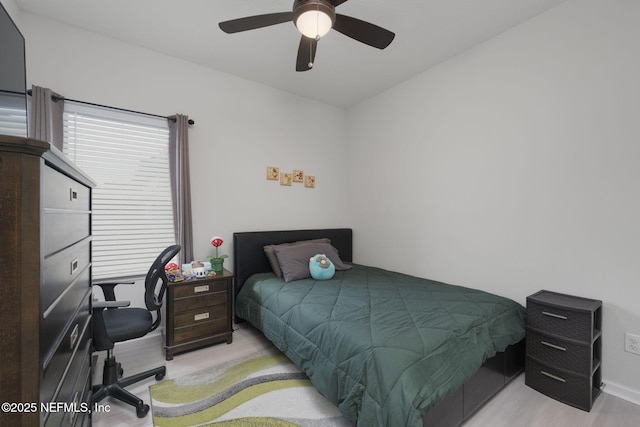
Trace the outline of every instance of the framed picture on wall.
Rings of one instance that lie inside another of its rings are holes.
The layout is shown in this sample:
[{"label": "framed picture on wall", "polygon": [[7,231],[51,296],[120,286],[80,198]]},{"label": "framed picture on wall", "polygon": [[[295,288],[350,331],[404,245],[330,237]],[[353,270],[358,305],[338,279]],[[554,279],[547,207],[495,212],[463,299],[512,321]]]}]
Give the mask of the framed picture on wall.
[{"label": "framed picture on wall", "polygon": [[302,183],[304,179],[304,172],[301,170],[294,170],[293,173],[293,182],[295,182]]},{"label": "framed picture on wall", "polygon": [[279,168],[277,167],[267,167],[267,179],[270,180],[278,180],[279,176]]},{"label": "framed picture on wall", "polygon": [[291,186],[292,184],[292,174],[290,173],[281,173],[280,176],[280,184],[284,186]]},{"label": "framed picture on wall", "polygon": [[315,188],[315,176],[312,176],[308,175],[304,177],[304,186],[308,188]]}]

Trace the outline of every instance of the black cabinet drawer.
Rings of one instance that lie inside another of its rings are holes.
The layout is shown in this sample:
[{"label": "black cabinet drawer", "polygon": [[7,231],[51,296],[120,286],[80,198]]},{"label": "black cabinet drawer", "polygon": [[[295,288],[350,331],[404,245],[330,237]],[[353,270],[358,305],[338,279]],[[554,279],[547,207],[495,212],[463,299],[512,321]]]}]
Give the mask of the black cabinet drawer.
[{"label": "black cabinet drawer", "polygon": [[50,167],[45,167],[44,172],[43,207],[46,208],[70,210],[78,210],[85,211],[89,210],[90,200],[90,189],[77,181]]},{"label": "black cabinet drawer", "polygon": [[90,216],[85,213],[75,213],[51,212],[45,211],[44,216],[44,225],[45,231],[42,236],[43,242],[44,255],[46,256],[76,243],[86,238],[90,235]]},{"label": "black cabinet drawer", "polygon": [[87,269],[48,307],[43,307],[43,317],[41,323],[41,332],[40,341],[41,351],[44,357],[45,363],[50,358],[49,354],[55,351],[54,347],[58,345],[57,342],[63,340],[62,335],[68,335],[68,329],[72,321],[79,322],[73,319],[75,313],[78,311],[88,316],[91,292],[89,285],[89,269]]},{"label": "black cabinet drawer", "polygon": [[563,308],[554,307],[534,302],[528,302],[526,311],[527,325],[528,327],[560,337],[566,337],[589,344],[591,344],[593,337],[592,321],[590,312],[578,311],[574,311]]},{"label": "black cabinet drawer", "polygon": [[70,368],[76,362],[82,364],[82,349],[86,349],[90,340],[90,317],[87,312],[79,312],[72,323],[62,341],[59,342],[47,365],[43,367],[42,383],[40,389],[40,396],[41,402],[51,402],[56,401],[58,393],[67,376],[65,375],[75,375],[78,373]]},{"label": "black cabinet drawer", "polygon": [[75,374],[70,379],[69,383],[64,385],[57,399],[60,401],[70,402],[75,410],[66,413],[60,427],[72,427],[76,425],[79,420],[88,415],[91,408],[89,400],[88,389],[90,373],[91,342],[89,339],[85,348],[78,355],[80,360],[70,369]]},{"label": "black cabinet drawer", "polygon": [[555,337],[542,334],[532,330],[527,330],[526,339],[526,344],[527,354],[542,362],[561,369],[588,374],[594,367],[595,361],[592,347],[587,344],[580,344],[566,340],[562,340]]},{"label": "black cabinet drawer", "polygon": [[[47,311],[51,305],[79,276],[83,274],[88,267],[90,262],[90,240],[88,239],[45,259],[43,269],[43,286],[41,290],[41,302],[43,311]],[[85,281],[85,286],[89,288],[88,277]]]},{"label": "black cabinet drawer", "polygon": [[68,408],[53,406],[50,412],[44,415],[46,426],[74,426],[77,419],[82,418],[83,414],[88,413],[90,408],[89,402],[86,399],[87,395],[86,391],[90,369],[91,343],[91,339],[84,339],[69,364],[69,368],[68,373],[61,383],[58,394],[53,397],[53,402],[60,404],[67,404]]},{"label": "black cabinet drawer", "polygon": [[592,387],[593,380],[591,375],[584,376],[561,370],[551,366],[541,363],[528,356],[525,363],[525,383],[532,388],[548,396],[565,403],[587,411],[591,409],[592,403],[595,396],[599,393],[599,389]]}]

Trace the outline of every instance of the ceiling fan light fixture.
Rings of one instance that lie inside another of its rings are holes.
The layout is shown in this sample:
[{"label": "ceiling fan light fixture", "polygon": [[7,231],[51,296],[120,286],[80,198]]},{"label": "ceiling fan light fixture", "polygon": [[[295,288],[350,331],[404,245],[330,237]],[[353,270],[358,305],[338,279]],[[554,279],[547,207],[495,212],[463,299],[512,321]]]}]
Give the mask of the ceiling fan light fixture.
[{"label": "ceiling fan light fixture", "polygon": [[325,0],[296,0],[294,4],[294,23],[297,29],[306,37],[314,39],[319,39],[328,33],[331,29],[335,21],[335,8],[332,4]]},{"label": "ceiling fan light fixture", "polygon": [[329,16],[324,12],[312,10],[313,11],[307,11],[301,14],[296,21],[296,26],[303,35],[309,38],[317,39],[327,34],[331,29],[333,24]]}]

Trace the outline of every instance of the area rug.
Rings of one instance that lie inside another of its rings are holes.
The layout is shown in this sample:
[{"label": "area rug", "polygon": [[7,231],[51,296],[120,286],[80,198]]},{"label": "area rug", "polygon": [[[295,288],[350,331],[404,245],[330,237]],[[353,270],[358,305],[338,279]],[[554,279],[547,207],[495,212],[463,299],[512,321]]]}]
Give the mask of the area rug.
[{"label": "area rug", "polygon": [[222,427],[283,427],[287,426],[316,427],[352,427],[351,423],[329,402],[314,389],[306,375],[280,352],[268,350],[212,367],[183,377],[154,384],[150,388],[154,425],[162,427],[211,426]]}]

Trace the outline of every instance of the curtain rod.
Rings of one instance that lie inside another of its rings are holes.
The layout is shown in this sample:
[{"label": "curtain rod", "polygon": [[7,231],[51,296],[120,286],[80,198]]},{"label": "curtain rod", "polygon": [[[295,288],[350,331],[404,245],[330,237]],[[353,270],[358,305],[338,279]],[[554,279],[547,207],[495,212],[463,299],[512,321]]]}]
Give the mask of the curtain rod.
[{"label": "curtain rod", "polygon": [[[55,103],[59,100],[65,100],[82,104],[112,109],[115,110],[145,115],[159,118],[163,118],[176,122],[176,117],[158,115],[150,113],[143,112],[105,105],[83,101],[67,98],[60,96],[52,95],[52,99]],[[190,125],[194,125],[195,121],[189,118],[188,123]],[[32,90],[30,89],[26,92],[30,97],[32,94]]]}]

